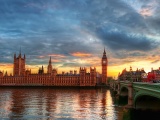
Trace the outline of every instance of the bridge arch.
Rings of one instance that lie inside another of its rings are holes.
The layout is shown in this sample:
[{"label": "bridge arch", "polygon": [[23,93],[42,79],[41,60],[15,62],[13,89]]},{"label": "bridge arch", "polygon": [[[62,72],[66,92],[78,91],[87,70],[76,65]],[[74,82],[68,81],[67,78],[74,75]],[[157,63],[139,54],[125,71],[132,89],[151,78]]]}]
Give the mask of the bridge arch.
[{"label": "bridge arch", "polygon": [[122,89],[126,89],[124,88],[128,89],[128,86],[121,85],[120,88],[120,92]]},{"label": "bridge arch", "polygon": [[158,94],[154,94],[150,92],[139,92],[135,95],[134,100],[134,108],[139,109],[139,108],[142,109],[153,109],[160,110],[160,96]]},{"label": "bridge arch", "polygon": [[128,96],[128,87],[126,86],[121,86],[120,91],[120,96]]}]

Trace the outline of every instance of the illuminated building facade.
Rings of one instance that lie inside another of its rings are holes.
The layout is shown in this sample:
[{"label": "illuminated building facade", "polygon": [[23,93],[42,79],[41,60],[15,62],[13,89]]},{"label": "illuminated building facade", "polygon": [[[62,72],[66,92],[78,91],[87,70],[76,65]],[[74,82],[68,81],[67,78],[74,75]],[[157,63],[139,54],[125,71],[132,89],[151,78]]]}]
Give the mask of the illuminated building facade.
[{"label": "illuminated building facade", "polygon": [[147,75],[145,71],[143,70],[145,69],[138,69],[135,71],[132,70],[132,68],[131,66],[129,71],[126,70],[126,68],[122,70],[121,75],[119,72],[118,79],[121,81],[128,81],[139,82],[143,82],[147,80]]},{"label": "illuminated building facade", "polygon": [[88,68],[82,67],[80,67],[79,72],[78,74],[76,70],[66,73],[62,72],[62,74],[58,74],[58,70],[52,67],[51,57],[50,57],[47,69],[47,73],[44,73],[44,70],[43,65],[39,70],[37,74],[33,74],[32,75],[31,70],[25,70],[25,64],[26,58],[21,56],[21,51],[18,57],[17,58],[15,53],[14,57],[13,70],[13,77],[12,75],[8,76],[8,74],[4,74],[4,73],[0,71],[0,85],[7,86],[96,86],[98,82],[98,84],[106,84],[107,74],[107,59],[105,49],[103,54],[102,61],[102,75],[97,76],[96,68],[94,67],[95,68],[90,67],[90,71],[88,74],[87,69]]},{"label": "illuminated building facade", "polygon": [[148,77],[148,82],[153,82],[151,81],[156,82],[156,81],[160,82],[160,66],[158,69],[154,70],[153,71],[153,67],[149,73],[148,71],[147,79]]}]

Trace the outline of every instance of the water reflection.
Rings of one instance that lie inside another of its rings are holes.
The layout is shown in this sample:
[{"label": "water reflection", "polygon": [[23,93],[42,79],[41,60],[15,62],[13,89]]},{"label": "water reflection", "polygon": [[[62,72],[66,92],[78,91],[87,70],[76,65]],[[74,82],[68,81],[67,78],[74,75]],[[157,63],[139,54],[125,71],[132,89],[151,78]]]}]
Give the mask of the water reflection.
[{"label": "water reflection", "polygon": [[113,120],[121,120],[122,118],[122,108],[119,107],[114,105],[113,101],[113,97],[111,95],[110,91],[105,89],[72,89],[48,88],[50,89],[44,88],[10,88],[4,88],[0,89],[0,118],[19,119],[33,119],[44,120],[49,119],[54,120],[58,119],[79,120]]},{"label": "water reflection", "polygon": [[13,105],[13,102],[11,101],[13,101],[11,97],[12,93],[12,91],[8,91],[4,92],[0,90],[0,114],[2,114],[4,118],[5,117],[10,117],[8,116],[12,113],[11,109]]}]

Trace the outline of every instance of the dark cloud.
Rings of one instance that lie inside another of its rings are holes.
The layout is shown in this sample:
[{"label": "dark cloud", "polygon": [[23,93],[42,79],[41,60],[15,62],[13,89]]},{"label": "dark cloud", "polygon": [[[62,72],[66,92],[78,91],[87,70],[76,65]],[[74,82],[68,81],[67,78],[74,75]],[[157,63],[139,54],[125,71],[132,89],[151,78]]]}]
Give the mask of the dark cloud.
[{"label": "dark cloud", "polygon": [[[61,54],[67,56],[67,59],[73,59],[70,54],[76,52],[85,52],[93,54],[93,56],[99,56],[102,51],[104,46],[106,46],[112,50],[115,55],[114,57],[120,58],[134,56],[138,57],[144,54],[135,51],[148,51],[156,49],[158,45],[157,39],[149,37],[148,36],[151,32],[154,37],[155,33],[157,36],[160,27],[159,14],[159,9],[156,8],[154,15],[146,18],[142,15],[126,1],[110,0],[44,0],[40,0],[36,1],[30,0],[1,0],[0,3],[0,51],[1,49],[0,56],[5,56],[0,61],[1,62],[13,62],[12,58],[14,53],[19,53],[19,48],[22,47],[22,53],[26,53],[28,60],[27,59],[28,64],[44,64],[48,62],[48,58],[38,58],[38,56],[46,55],[55,53],[56,54]],[[144,0],[147,2],[139,2],[142,4],[142,8],[153,8],[148,4],[152,1],[148,0]],[[134,51],[129,54],[119,54],[115,52],[119,51],[124,51]],[[62,65],[65,66],[74,66],[73,62]],[[61,58],[63,62],[65,61]]]},{"label": "dark cloud", "polygon": [[[149,24],[152,29],[153,27],[153,31],[152,32],[157,34],[160,35],[160,16],[156,16],[158,17],[151,17],[146,20],[148,20],[148,24]],[[160,11],[159,10],[159,12],[160,12]],[[160,40],[160,39],[159,38],[159,40]]]},{"label": "dark cloud", "polygon": [[93,65],[89,64],[85,64],[73,63],[65,63],[60,67],[82,67],[80,66],[85,67],[89,67]]},{"label": "dark cloud", "polygon": [[159,15],[160,11],[159,7],[160,5],[160,1],[158,0],[153,0],[155,1],[149,0],[143,0],[139,1],[142,3],[141,9],[144,10],[142,9],[147,10],[145,11],[151,14],[147,16],[145,16],[145,20],[144,20],[147,25],[149,30],[150,30],[150,33],[152,33],[156,35],[160,35],[159,33],[160,31],[160,13]]},{"label": "dark cloud", "polygon": [[[147,51],[155,49],[158,45],[155,41],[154,39],[148,38],[145,34],[145,32],[149,32],[146,22],[143,16],[142,16],[134,9],[133,9],[125,3],[123,2],[111,1],[109,0],[102,3],[98,2],[92,2],[91,7],[92,14],[88,13],[92,20],[90,21],[84,20],[89,18],[86,17],[83,21],[83,25],[88,29],[93,32],[102,40],[105,45],[110,47],[113,50],[123,50],[121,49],[128,50],[136,50]],[[92,7],[95,6],[97,5],[100,7]],[[142,32],[141,33],[141,34],[138,33]]]},{"label": "dark cloud", "polygon": [[142,57],[147,56],[147,54],[143,52],[138,52],[137,51],[129,53],[130,56],[137,57]]},{"label": "dark cloud", "polygon": [[119,50],[115,52],[113,56],[114,56],[114,58],[122,59],[131,58],[131,59],[134,58],[140,58],[148,56],[147,55],[147,53],[140,51],[129,51],[123,50]]},{"label": "dark cloud", "polygon": [[103,40],[104,44],[108,45],[111,49],[116,50],[123,50],[121,49],[128,50],[135,50],[148,51],[154,49],[158,46],[156,42],[152,42],[154,41],[144,36],[131,34],[125,32],[113,31],[104,33],[106,34],[102,33],[105,31],[99,31],[99,35]]}]

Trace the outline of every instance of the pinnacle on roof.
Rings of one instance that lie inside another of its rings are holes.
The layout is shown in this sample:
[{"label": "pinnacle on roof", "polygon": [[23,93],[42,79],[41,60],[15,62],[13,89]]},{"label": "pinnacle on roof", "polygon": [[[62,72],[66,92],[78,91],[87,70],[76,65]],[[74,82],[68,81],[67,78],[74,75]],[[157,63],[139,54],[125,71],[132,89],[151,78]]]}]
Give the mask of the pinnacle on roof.
[{"label": "pinnacle on roof", "polygon": [[20,46],[19,57],[21,57],[21,48]]},{"label": "pinnacle on roof", "polygon": [[51,55],[50,57],[49,64],[51,64]]},{"label": "pinnacle on roof", "polygon": [[103,54],[106,54],[105,48],[104,46],[104,50]]},{"label": "pinnacle on roof", "polygon": [[105,49],[104,47],[103,57],[101,57],[106,59],[107,58]]}]

